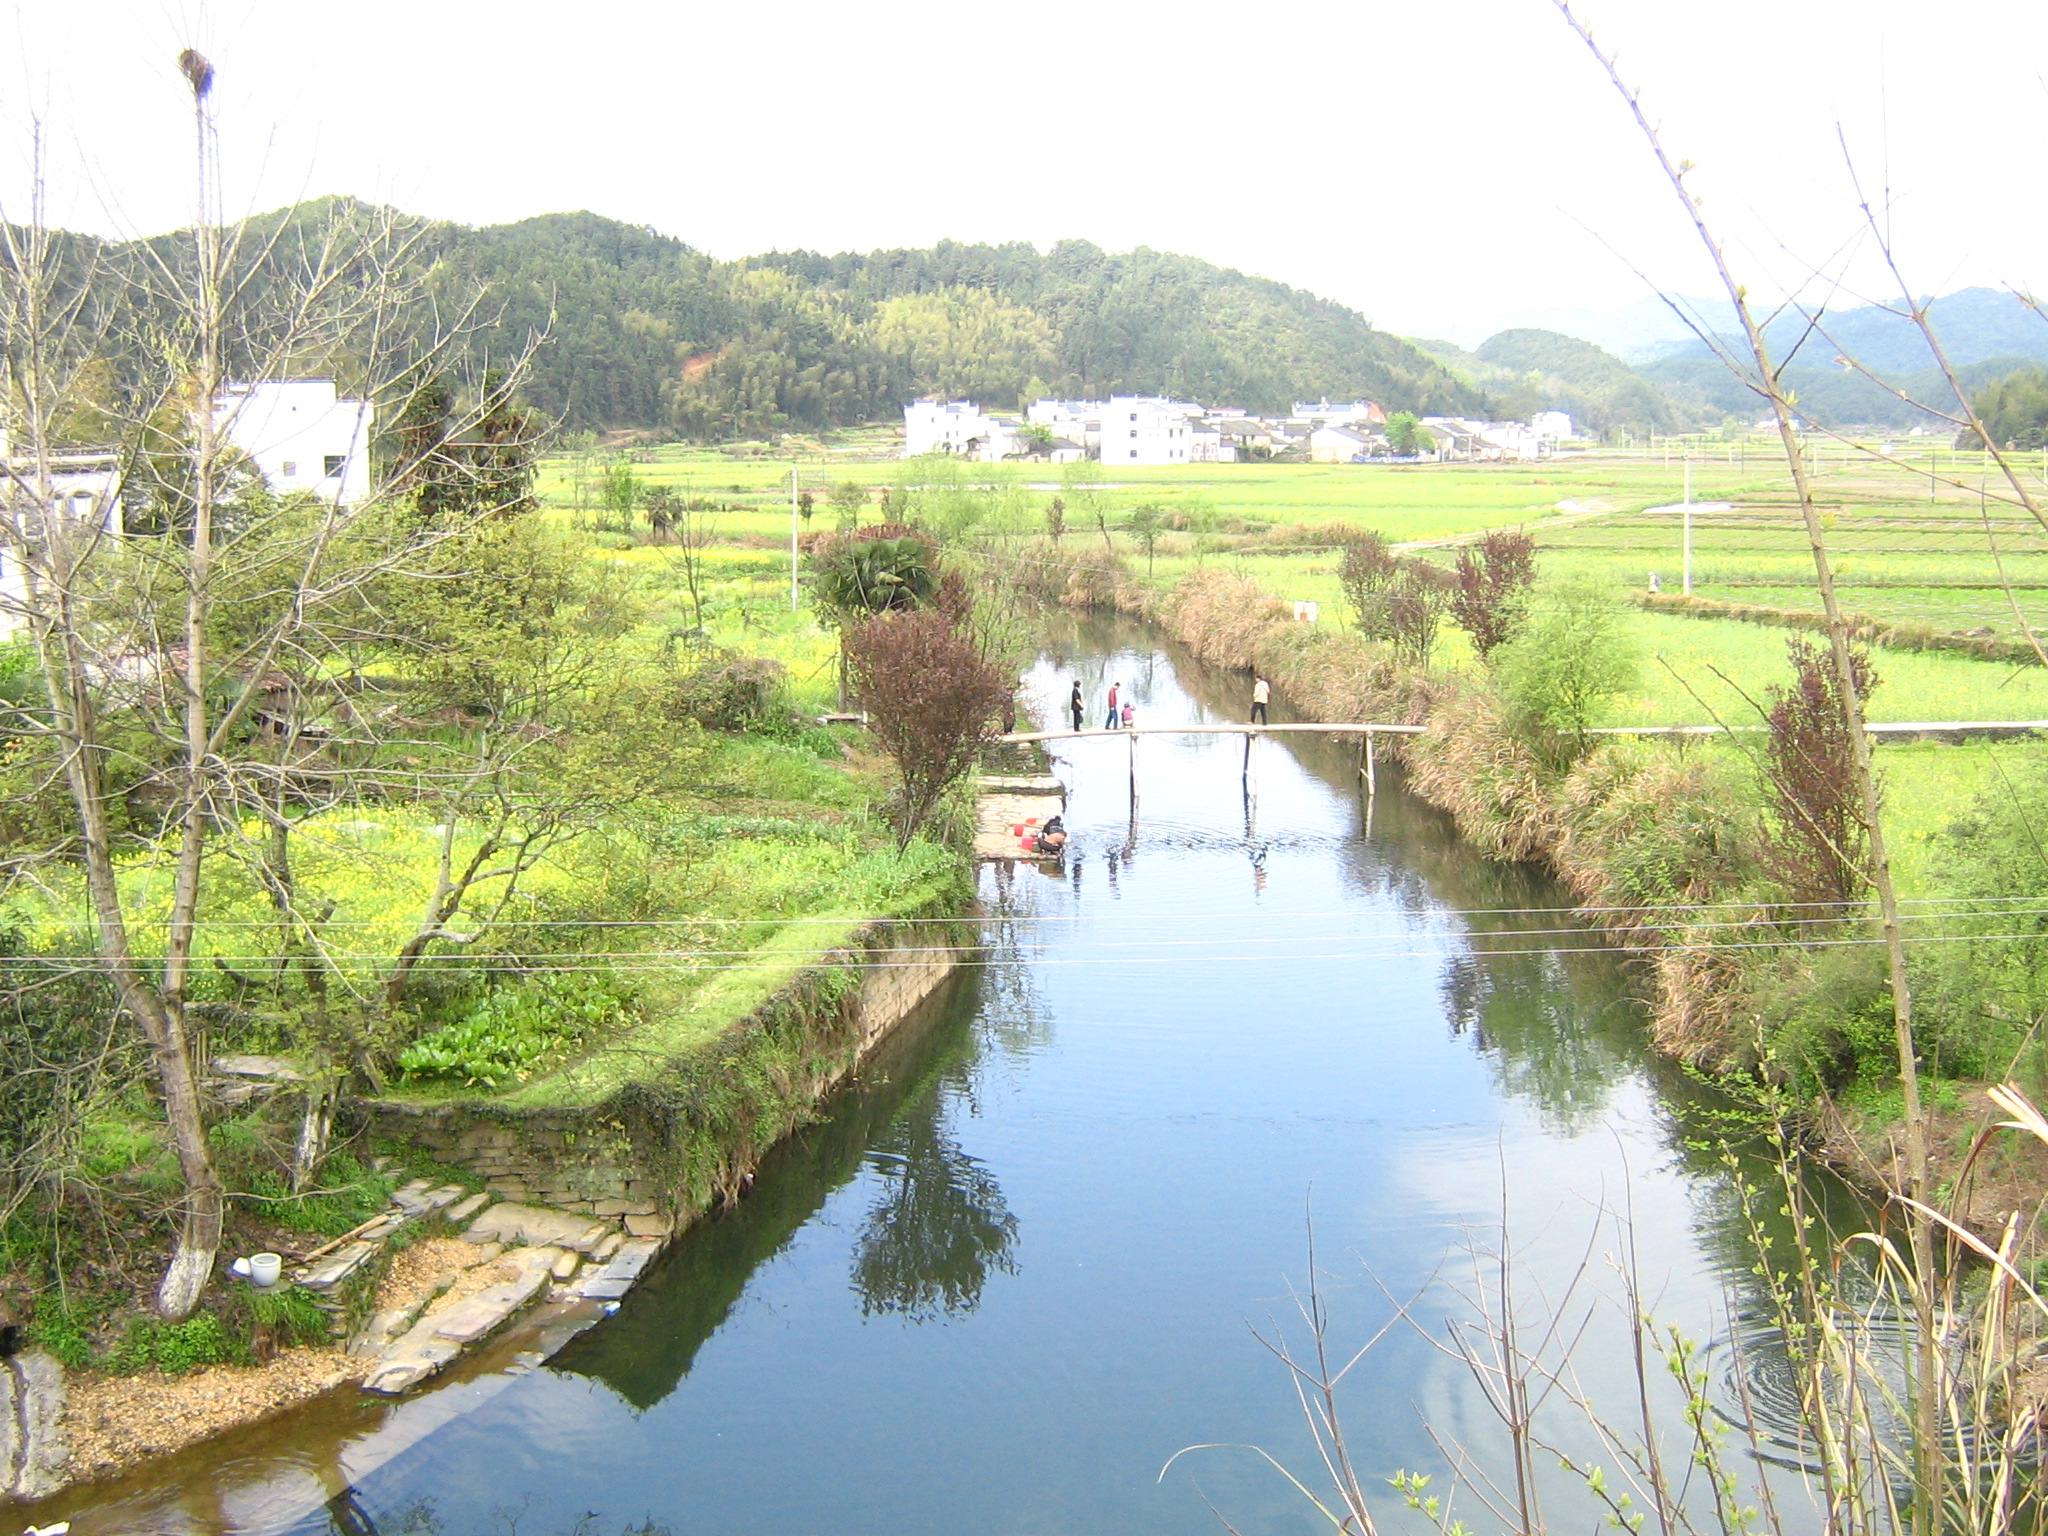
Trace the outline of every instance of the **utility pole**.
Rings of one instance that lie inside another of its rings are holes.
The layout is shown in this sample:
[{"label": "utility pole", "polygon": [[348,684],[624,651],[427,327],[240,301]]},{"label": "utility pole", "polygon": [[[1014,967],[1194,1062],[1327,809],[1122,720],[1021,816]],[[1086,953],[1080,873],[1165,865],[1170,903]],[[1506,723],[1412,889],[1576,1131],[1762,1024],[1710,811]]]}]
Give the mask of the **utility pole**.
[{"label": "utility pole", "polygon": [[798,522],[799,470],[793,465],[790,480],[790,606],[792,614],[798,611]]},{"label": "utility pole", "polygon": [[1692,596],[1692,507],[1691,484],[1691,458],[1688,450],[1684,466],[1685,471],[1683,505],[1682,595],[1688,597]]}]

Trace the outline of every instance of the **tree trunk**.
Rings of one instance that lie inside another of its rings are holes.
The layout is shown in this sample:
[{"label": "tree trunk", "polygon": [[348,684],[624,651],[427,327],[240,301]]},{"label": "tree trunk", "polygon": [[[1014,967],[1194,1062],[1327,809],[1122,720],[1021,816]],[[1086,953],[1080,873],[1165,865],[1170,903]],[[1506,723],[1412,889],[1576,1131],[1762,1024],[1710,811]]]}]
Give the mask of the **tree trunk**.
[{"label": "tree trunk", "polygon": [[324,1161],[331,1138],[334,1108],[339,1095],[340,1075],[331,1070],[323,1057],[307,1087],[301,1123],[295,1143],[290,1182],[291,1194],[301,1195],[309,1188]]},{"label": "tree trunk", "polygon": [[173,1321],[189,1316],[196,1308],[211,1277],[221,1242],[224,1217],[224,1193],[213,1165],[204,1122],[197,1075],[186,1036],[176,1016],[163,1011],[152,1000],[139,1005],[156,1016],[146,1021],[166,1116],[183,1183],[173,1252],[156,1294],[156,1310]]}]

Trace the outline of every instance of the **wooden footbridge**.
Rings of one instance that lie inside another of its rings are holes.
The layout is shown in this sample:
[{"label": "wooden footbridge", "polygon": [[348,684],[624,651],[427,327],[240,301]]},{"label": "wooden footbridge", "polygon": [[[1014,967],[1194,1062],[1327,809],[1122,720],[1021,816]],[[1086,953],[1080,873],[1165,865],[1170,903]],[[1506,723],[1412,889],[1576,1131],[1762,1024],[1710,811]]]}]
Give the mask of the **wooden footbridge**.
[{"label": "wooden footbridge", "polygon": [[1028,744],[1092,738],[1125,738],[1130,752],[1132,785],[1136,784],[1136,738],[1145,735],[1199,735],[1242,736],[1245,740],[1248,765],[1253,738],[1267,734],[1299,733],[1361,737],[1360,773],[1366,777],[1369,790],[1376,788],[1375,737],[1381,735],[1412,735],[1425,733],[1426,727],[1419,725],[1367,722],[1336,723],[1283,722],[1266,724],[1236,723],[1185,723],[1107,728],[1085,728],[1078,730],[1010,733],[997,739],[1006,744]]},{"label": "wooden footbridge", "polygon": [[[1427,734],[1425,725],[1384,722],[1279,722],[1263,724],[1231,722],[1182,722],[1068,730],[1011,732],[996,739],[1002,743],[1022,745],[1100,738],[1122,738],[1127,745],[1131,799],[1138,800],[1136,738],[1147,735],[1239,736],[1245,739],[1244,772],[1250,774],[1254,737],[1295,733],[1360,738],[1359,771],[1369,798],[1376,792],[1376,738]],[[985,857],[1019,858],[1018,825],[1042,821],[1049,797],[1063,808],[1065,788],[1051,775],[988,777],[979,781],[984,795],[977,849]],[[1864,729],[1874,740],[1926,738],[1948,741],[2048,733],[2048,720],[1866,723]],[[1686,739],[1764,732],[1763,725],[1648,725],[1589,728],[1588,735]]]}]

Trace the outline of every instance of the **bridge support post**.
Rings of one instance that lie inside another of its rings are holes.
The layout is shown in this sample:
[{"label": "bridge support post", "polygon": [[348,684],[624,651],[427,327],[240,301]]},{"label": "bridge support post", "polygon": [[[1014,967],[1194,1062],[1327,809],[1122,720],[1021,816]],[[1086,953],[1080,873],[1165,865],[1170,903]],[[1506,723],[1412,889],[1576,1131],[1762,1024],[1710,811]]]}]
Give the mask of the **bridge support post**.
[{"label": "bridge support post", "polygon": [[1361,752],[1361,772],[1366,781],[1368,796],[1373,796],[1376,792],[1375,746],[1373,734],[1369,729],[1364,734]]},{"label": "bridge support post", "polygon": [[1128,756],[1129,780],[1129,795],[1131,804],[1135,807],[1138,799],[1138,787],[1136,774],[1135,753],[1136,731],[1126,733]]}]

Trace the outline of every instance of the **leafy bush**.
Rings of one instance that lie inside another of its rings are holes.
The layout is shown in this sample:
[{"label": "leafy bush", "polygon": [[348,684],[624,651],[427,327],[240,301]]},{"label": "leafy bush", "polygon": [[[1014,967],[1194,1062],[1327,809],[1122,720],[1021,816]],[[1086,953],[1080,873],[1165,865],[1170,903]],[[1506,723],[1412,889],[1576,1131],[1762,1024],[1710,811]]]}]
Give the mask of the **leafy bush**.
[{"label": "leafy bush", "polygon": [[314,1187],[302,1195],[292,1195],[282,1174],[272,1167],[250,1174],[245,1198],[269,1221],[288,1230],[326,1237],[339,1236],[383,1210],[395,1185],[389,1177],[370,1170],[348,1153],[338,1152],[326,1158]]},{"label": "leafy bush", "polygon": [[334,1324],[311,1293],[296,1285],[284,1285],[265,1290],[238,1284],[231,1293],[236,1310],[247,1309],[247,1331],[259,1355],[278,1348],[321,1343],[330,1336]]},{"label": "leafy bush", "polygon": [[1449,607],[1454,621],[1467,632],[1481,661],[1510,638],[1524,615],[1527,592],[1535,577],[1534,540],[1525,532],[1496,529],[1485,532],[1477,546],[1463,545],[1457,553],[1454,588]]},{"label": "leafy bush", "polygon": [[[1762,766],[1771,808],[1772,835],[1766,846],[1766,861],[1790,900],[1804,903],[1845,903],[1861,901],[1868,889],[1868,832],[1854,770],[1855,742],[1832,658],[1801,637],[1786,643],[1793,672],[1792,684],[1770,690],[1766,718],[1768,730]],[[1849,659],[1857,695],[1865,697],[1878,681],[1866,655],[1855,651]]]},{"label": "leafy bush", "polygon": [[1495,651],[1499,686],[1524,737],[1555,764],[1566,765],[1585,754],[1588,730],[1600,706],[1608,699],[1631,689],[1638,675],[1638,659],[1618,606],[1596,589],[1570,587],[1554,593],[1525,626],[1520,635]]},{"label": "leafy bush", "polygon": [[524,1080],[546,1055],[575,1046],[617,1027],[627,1019],[627,1003],[612,983],[599,976],[552,975],[492,990],[463,1016],[424,1035],[400,1055],[400,1066],[411,1077],[449,1079],[493,1089]]},{"label": "leafy bush", "polygon": [[694,666],[671,677],[660,707],[670,720],[695,720],[710,730],[737,731],[749,730],[777,713],[776,703],[784,678],[784,668],[770,659],[743,656],[715,647],[701,653]]},{"label": "leafy bush", "polygon": [[152,1318],[132,1318],[121,1340],[105,1355],[104,1367],[115,1374],[132,1374],[154,1369],[173,1376],[208,1366],[236,1362],[247,1358],[246,1346],[235,1339],[216,1314],[200,1311],[181,1323],[168,1323]]},{"label": "leafy bush", "polygon": [[1818,951],[1803,974],[1790,971],[1808,963],[1802,958],[1757,973],[1751,991],[1771,1068],[1804,1100],[1839,1092],[1860,1082],[1884,1083],[1896,1075],[1897,1059],[1885,957],[1882,949],[1871,945]]},{"label": "leafy bush", "polygon": [[1950,919],[1951,932],[2011,936],[1985,943],[1954,942],[1925,946],[1916,956],[1914,983],[1922,1048],[1934,1069],[1977,1078],[1997,1077],[2016,1069],[2024,1085],[2038,1093],[2043,1083],[2044,1047],[2033,1024],[2048,1008],[2048,916],[2033,903],[2011,901],[2013,893],[2037,891],[2048,874],[2048,762],[2015,762],[2010,771],[2001,763],[1999,786],[1984,793],[1941,833],[1939,858],[1948,891],[1986,906],[1982,915]]},{"label": "leafy bush", "polygon": [[25,1331],[30,1341],[46,1350],[70,1370],[85,1370],[93,1364],[94,1350],[90,1337],[91,1315],[87,1308],[47,1297],[39,1303],[35,1316]]},{"label": "leafy bush", "polygon": [[33,645],[24,638],[0,642],[0,700],[18,706],[27,704],[37,693],[37,669]]}]

